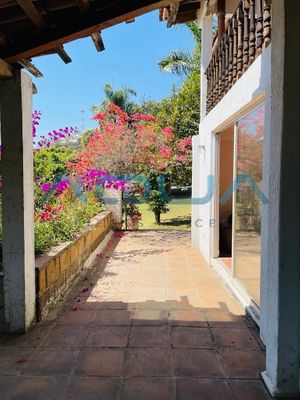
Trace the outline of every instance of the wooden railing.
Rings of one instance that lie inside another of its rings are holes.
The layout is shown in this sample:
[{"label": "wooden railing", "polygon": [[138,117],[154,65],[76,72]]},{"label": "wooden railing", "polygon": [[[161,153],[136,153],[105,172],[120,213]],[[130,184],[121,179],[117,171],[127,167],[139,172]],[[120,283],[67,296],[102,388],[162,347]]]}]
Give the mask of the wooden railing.
[{"label": "wooden railing", "polygon": [[207,113],[221,100],[228,91],[247,69],[255,59],[255,58],[261,54],[271,41],[271,0],[242,0],[239,4],[235,12],[226,25],[224,33],[214,51],[210,62],[206,70],[207,84]]}]

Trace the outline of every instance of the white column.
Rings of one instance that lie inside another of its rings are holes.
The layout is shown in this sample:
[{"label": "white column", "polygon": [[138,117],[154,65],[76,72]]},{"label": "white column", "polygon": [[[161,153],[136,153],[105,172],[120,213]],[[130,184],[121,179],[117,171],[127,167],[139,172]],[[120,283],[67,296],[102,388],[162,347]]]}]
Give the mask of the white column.
[{"label": "white column", "polygon": [[300,36],[300,25],[298,19],[300,8],[300,2],[286,1],[274,1],[272,7],[272,66],[271,103],[268,138],[265,151],[265,175],[268,179],[265,186],[268,191],[269,203],[263,214],[263,240],[261,288],[261,333],[266,346],[266,370],[263,374],[264,380],[272,395],[279,397],[292,397],[300,394],[299,383],[300,337],[300,167],[299,160],[300,138],[299,108],[300,100],[300,76],[299,72]]},{"label": "white column", "polygon": [[[192,137],[192,198],[195,202],[195,199],[200,198],[200,148],[199,150],[200,136],[196,135]],[[200,220],[200,205],[192,202],[191,211],[192,209],[191,227],[191,231],[192,247],[199,250],[200,236],[200,226],[199,228],[200,223],[199,218]]]},{"label": "white column", "polygon": [[24,332],[35,320],[35,269],[34,246],[34,211],[33,188],[33,160],[32,137],[32,83],[31,78],[22,72],[16,70],[14,79],[0,81],[0,103],[2,154],[1,166],[3,183],[2,194],[2,213],[3,235],[2,254],[4,274],[5,317],[11,332]]},{"label": "white column", "polygon": [[201,23],[201,89],[200,112],[200,116],[202,120],[205,117],[206,113],[207,84],[207,81],[205,73],[207,67],[211,59],[212,55],[212,42],[213,38],[212,21],[212,15],[208,16],[203,16]]}]

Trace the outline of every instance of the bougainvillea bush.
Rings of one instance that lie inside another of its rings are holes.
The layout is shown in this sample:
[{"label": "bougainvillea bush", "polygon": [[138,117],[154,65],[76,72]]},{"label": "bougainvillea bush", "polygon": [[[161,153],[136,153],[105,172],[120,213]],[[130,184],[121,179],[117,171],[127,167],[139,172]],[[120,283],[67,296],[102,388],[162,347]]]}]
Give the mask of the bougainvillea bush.
[{"label": "bougainvillea bush", "polygon": [[34,187],[35,211],[34,217],[35,221],[35,250],[37,254],[42,253],[54,245],[74,239],[78,233],[84,229],[88,224],[91,218],[104,209],[104,205],[101,199],[99,182],[91,184],[91,171],[87,171],[87,176],[76,176],[68,166],[69,163],[76,158],[76,150],[73,148],[61,143],[61,141],[76,133],[76,129],[67,127],[50,132],[46,135],[41,135],[37,141],[36,136],[36,129],[39,124],[40,113],[35,112],[33,116],[34,156],[34,175],[35,183]]},{"label": "bougainvillea bush", "polygon": [[[74,174],[85,176],[90,169],[102,169],[118,176],[122,185],[122,178],[143,176],[150,187],[150,191],[146,191],[151,198],[151,190],[160,190],[157,183],[163,177],[165,182],[169,181],[176,170],[190,167],[192,154],[191,147],[191,138],[177,139],[173,133],[173,129],[169,126],[162,128],[156,118],[151,115],[139,113],[128,114],[114,104],[108,104],[106,111],[98,113],[93,117],[98,123],[98,128],[91,134],[78,154],[76,160],[68,163]],[[155,213],[159,214],[157,207]]]},{"label": "bougainvillea bush", "polygon": [[78,154],[75,163],[68,163],[75,173],[82,174],[87,170],[93,168],[105,170],[116,176],[131,174],[144,174],[148,176],[152,174],[165,175],[172,172],[172,170],[177,164],[185,165],[189,165],[191,157],[191,139],[187,138],[178,142],[174,136],[172,127],[168,126],[162,129],[159,125],[157,120],[154,116],[138,113],[129,115],[113,104],[109,104],[106,112],[95,114],[94,119],[100,124],[89,139],[87,143]]},{"label": "bougainvillea bush", "polygon": [[45,252],[51,246],[74,239],[78,233],[86,227],[91,218],[103,210],[103,205],[93,193],[85,193],[85,199],[79,198],[72,187],[68,186],[55,200],[54,198],[42,207],[35,210],[35,249],[37,254]]},{"label": "bougainvillea bush", "polygon": [[[74,176],[73,171],[66,165],[76,158],[76,150],[66,145],[68,137],[77,133],[77,129],[68,127],[52,131],[45,135],[38,135],[37,131],[40,121],[41,113],[36,111],[33,114],[33,141],[34,147],[33,151],[34,173],[34,195],[35,253],[39,254],[58,244],[74,239],[78,233],[84,229],[88,224],[91,218],[100,212],[104,207],[100,194],[101,191],[99,186],[88,186],[86,182],[82,185],[82,177]],[[61,142],[65,139],[65,143]],[[2,239],[2,232],[0,232]]]}]

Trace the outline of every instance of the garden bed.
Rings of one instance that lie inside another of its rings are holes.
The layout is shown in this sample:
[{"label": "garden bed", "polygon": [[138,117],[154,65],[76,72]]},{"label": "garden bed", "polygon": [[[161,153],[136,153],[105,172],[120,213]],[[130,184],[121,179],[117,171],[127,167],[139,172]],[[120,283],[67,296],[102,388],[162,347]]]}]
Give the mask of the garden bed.
[{"label": "garden bed", "polygon": [[112,225],[112,216],[110,211],[106,211],[101,213],[92,219],[88,228],[83,232],[73,241],[54,248],[46,254],[36,258],[36,286],[37,310],[36,314],[38,320],[43,319],[51,306],[57,302],[59,298],[69,287],[74,278],[78,275],[79,271],[84,268],[85,264],[94,251],[104,239],[111,229]]},{"label": "garden bed", "polygon": [[[60,297],[70,286],[73,280],[78,274],[87,264],[96,248],[100,245],[111,230],[113,225],[111,211],[105,211],[92,218],[88,227],[85,231],[81,232],[75,240],[61,245],[54,248],[43,255],[36,257],[36,262],[35,266],[36,272],[36,314],[37,320],[43,319],[47,314],[50,308],[57,302]],[[0,270],[0,331],[6,330],[6,325],[4,319],[4,279],[3,272]]]}]

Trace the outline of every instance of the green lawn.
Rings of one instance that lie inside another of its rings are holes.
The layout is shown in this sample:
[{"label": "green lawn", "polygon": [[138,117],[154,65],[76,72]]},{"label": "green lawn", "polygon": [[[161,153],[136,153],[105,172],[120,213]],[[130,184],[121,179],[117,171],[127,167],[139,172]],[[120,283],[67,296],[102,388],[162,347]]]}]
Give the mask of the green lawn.
[{"label": "green lawn", "polygon": [[139,209],[142,214],[142,220],[140,224],[140,229],[176,229],[189,230],[191,225],[191,198],[175,198],[168,204],[169,212],[161,215],[161,225],[156,224],[153,212],[148,210],[148,204],[144,203],[139,205]]}]

